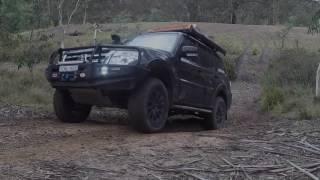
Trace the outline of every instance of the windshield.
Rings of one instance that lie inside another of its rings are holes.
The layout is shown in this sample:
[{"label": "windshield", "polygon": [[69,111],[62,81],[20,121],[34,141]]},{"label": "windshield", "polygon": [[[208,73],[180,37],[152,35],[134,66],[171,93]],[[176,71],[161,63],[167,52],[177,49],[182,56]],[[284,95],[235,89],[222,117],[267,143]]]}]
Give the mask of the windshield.
[{"label": "windshield", "polygon": [[178,34],[174,33],[151,33],[153,34],[148,34],[142,35],[137,37],[131,41],[126,44],[130,46],[135,46],[144,47],[162,50],[169,52],[173,52],[177,41],[178,39]]}]

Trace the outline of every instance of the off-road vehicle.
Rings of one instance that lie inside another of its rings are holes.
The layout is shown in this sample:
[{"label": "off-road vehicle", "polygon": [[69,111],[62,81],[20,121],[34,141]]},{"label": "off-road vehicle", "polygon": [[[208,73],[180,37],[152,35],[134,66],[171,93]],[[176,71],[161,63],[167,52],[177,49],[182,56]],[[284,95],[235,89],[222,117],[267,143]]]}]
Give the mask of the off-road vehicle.
[{"label": "off-road vehicle", "polygon": [[158,132],[163,129],[169,116],[179,114],[191,114],[202,118],[204,126],[208,130],[221,128],[227,119],[227,112],[231,104],[230,82],[225,71],[221,56],[227,52],[198,30],[195,25],[174,25],[169,27],[156,29],[140,35],[122,45],[99,45],[88,47],[83,47],[60,49],[51,56],[49,65],[46,71],[46,76],[52,87],[56,89],[54,96],[54,109],[57,116],[62,122],[77,123],[85,121],[90,113],[92,106],[113,107],[128,109],[130,125],[141,132],[150,133]]}]

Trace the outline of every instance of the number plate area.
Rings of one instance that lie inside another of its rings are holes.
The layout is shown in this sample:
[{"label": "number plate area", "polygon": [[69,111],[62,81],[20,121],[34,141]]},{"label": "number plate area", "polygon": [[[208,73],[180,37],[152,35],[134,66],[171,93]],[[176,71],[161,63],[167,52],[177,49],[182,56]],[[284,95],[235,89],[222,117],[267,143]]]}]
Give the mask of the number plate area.
[{"label": "number plate area", "polygon": [[70,65],[68,66],[60,66],[59,68],[59,72],[73,72],[78,71],[78,65]]}]

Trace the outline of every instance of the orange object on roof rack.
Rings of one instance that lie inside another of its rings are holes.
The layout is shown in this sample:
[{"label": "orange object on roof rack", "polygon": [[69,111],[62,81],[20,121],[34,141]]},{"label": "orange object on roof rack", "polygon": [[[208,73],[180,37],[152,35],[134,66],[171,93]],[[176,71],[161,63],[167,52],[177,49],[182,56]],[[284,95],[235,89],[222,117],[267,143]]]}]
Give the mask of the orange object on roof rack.
[{"label": "orange object on roof rack", "polygon": [[188,30],[195,29],[196,27],[196,25],[194,24],[174,24],[172,25],[156,28],[148,31],[151,32],[162,32],[175,31],[179,31]]}]

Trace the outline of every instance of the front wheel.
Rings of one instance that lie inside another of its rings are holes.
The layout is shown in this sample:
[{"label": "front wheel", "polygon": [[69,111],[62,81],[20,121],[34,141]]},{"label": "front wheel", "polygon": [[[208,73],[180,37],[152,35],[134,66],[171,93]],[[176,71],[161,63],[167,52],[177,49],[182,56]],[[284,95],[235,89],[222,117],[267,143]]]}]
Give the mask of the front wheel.
[{"label": "front wheel", "polygon": [[141,132],[146,133],[153,133],[161,131],[164,127],[166,123],[168,117],[169,107],[169,103],[168,92],[163,82],[158,79],[153,78],[149,78],[143,86],[139,89],[130,97],[128,105],[128,109],[130,121],[131,126]]},{"label": "front wheel", "polygon": [[57,116],[62,122],[71,123],[79,123],[85,121],[88,117],[91,111],[92,106],[88,105],[85,105],[79,104],[75,102],[67,91],[56,90],[54,96],[54,109]]},{"label": "front wheel", "polygon": [[221,97],[217,97],[213,103],[212,107],[212,113],[209,114],[205,116],[205,119],[204,126],[206,130],[216,130],[224,127],[227,120],[227,106],[225,100]]}]

